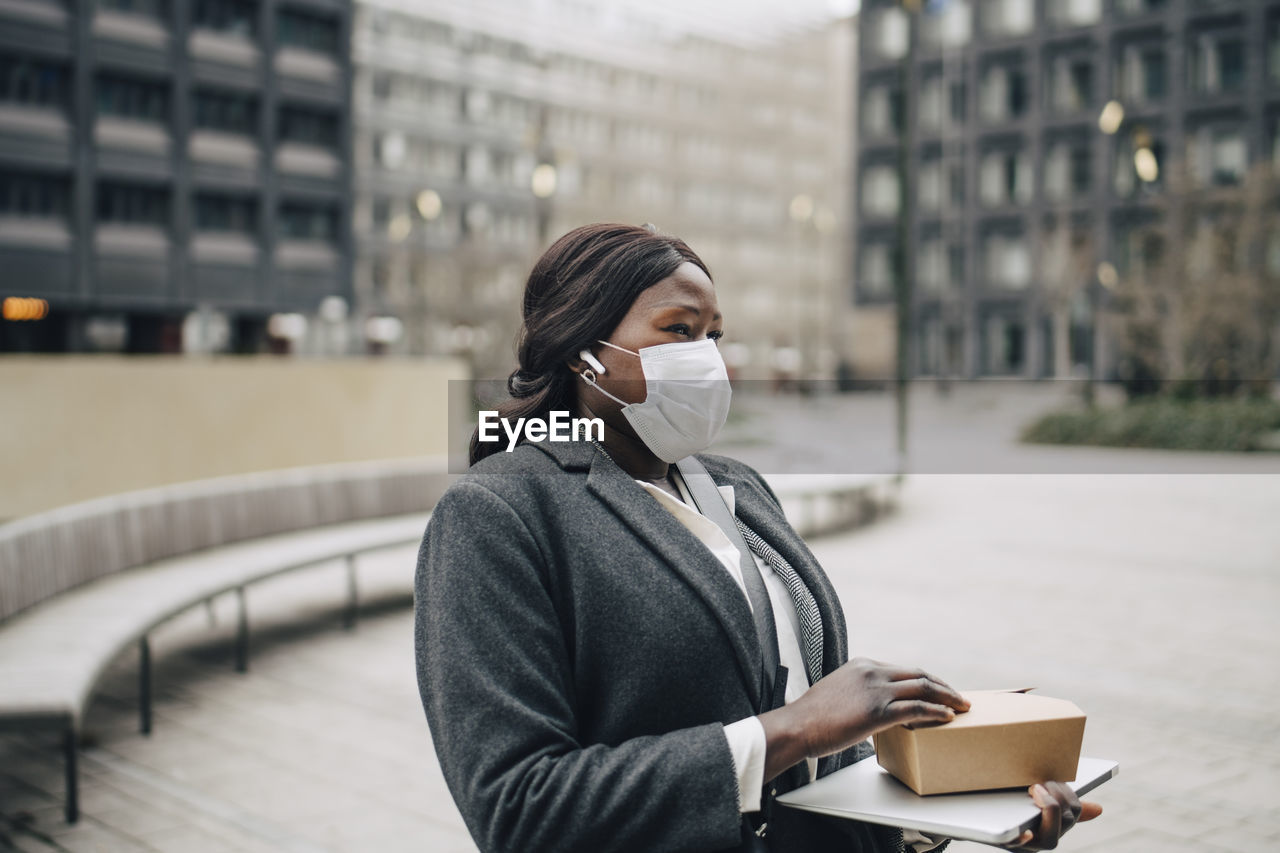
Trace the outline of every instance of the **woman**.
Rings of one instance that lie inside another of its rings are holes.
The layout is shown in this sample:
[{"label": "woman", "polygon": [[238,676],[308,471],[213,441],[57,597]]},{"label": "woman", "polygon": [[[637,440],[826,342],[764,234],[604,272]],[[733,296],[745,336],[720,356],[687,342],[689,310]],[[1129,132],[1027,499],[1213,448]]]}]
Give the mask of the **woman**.
[{"label": "woman", "polygon": [[[445,778],[473,837],[484,851],[722,850],[729,849],[880,851],[904,849],[902,831],[774,806],[776,795],[867,756],[869,735],[899,723],[950,719],[968,703],[948,685],[918,670],[847,657],[845,620],[834,591],[761,476],[747,466],[724,457],[700,456],[714,483],[709,492],[692,455],[709,445],[727,414],[728,384],[716,347],[723,325],[708,268],[684,242],[638,227],[592,224],[564,235],[537,261],[525,288],[518,368],[507,383],[512,399],[499,413],[511,423],[566,412],[604,424],[599,440],[499,442],[472,441],[472,468],[440,500],[422,543],[416,575],[416,652],[421,695]],[[1044,816],[1040,830],[1019,840],[1030,849],[1049,847],[1081,816],[1082,804],[1064,784],[1033,789]],[[909,833],[905,843],[916,850],[933,850],[940,841]]]}]

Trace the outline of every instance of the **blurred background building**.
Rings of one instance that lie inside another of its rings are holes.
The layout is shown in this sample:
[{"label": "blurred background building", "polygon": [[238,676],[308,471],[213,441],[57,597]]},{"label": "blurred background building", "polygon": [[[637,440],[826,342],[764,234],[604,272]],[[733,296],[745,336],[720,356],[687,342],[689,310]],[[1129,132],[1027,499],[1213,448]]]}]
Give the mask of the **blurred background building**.
[{"label": "blurred background building", "polygon": [[739,375],[795,377],[831,374],[850,341],[848,196],[855,31],[850,18],[708,4],[702,10],[673,3],[459,0],[5,0],[0,6],[0,265],[6,270],[1,298],[13,298],[0,329],[0,351],[259,352],[461,356],[481,375],[504,376],[510,368],[523,279],[540,250],[572,227],[592,221],[650,222],[689,241],[715,273],[733,342],[725,351]]},{"label": "blurred background building", "polygon": [[[1197,366],[1188,341],[1228,330],[1230,322],[1210,322],[1229,303],[1241,314],[1268,318],[1249,345],[1265,349],[1276,322],[1261,296],[1280,276],[1280,245],[1274,175],[1280,168],[1280,2],[1234,0],[931,0],[911,19],[897,0],[866,0],[862,5],[858,83],[860,110],[856,299],[862,319],[891,341],[899,227],[910,236],[913,326],[910,371],[913,375],[1136,378],[1226,372],[1232,355],[1207,355],[1209,366]],[[869,355],[869,370],[883,370],[893,359],[882,349]],[[900,197],[904,139],[911,198]]]},{"label": "blurred background building", "polygon": [[454,354],[471,360],[481,376],[505,376],[511,362],[523,280],[538,251],[572,227],[594,221],[648,222],[686,239],[713,269],[733,342],[725,351],[740,375],[831,373],[847,317],[848,230],[845,226],[854,31],[847,18],[812,27],[752,28],[732,19],[697,26],[697,12],[673,15],[669,4],[601,3],[555,0],[518,4],[477,0],[362,0],[356,4],[355,33],[357,304],[405,320],[405,336],[391,347],[410,354]]},{"label": "blurred background building", "polygon": [[[37,321],[12,301],[0,326],[0,351],[86,352],[258,351],[297,336],[300,312],[315,312],[323,297],[350,298],[350,6],[340,0],[8,0],[0,6],[0,260],[6,297],[46,300]],[[289,319],[267,323],[273,313]]]}]

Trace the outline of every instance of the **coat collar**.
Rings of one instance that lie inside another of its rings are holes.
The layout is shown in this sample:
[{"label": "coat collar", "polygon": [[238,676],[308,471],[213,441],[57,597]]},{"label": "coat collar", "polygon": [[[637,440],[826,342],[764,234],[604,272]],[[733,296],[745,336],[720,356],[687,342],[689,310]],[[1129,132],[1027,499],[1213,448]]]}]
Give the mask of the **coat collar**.
[{"label": "coat collar", "polygon": [[[760,707],[760,670],[761,652],[750,608],[740,589],[716,558],[698,539],[624,471],[591,445],[559,444],[559,453],[548,451],[565,469],[588,467],[587,487],[625,524],[658,555],[666,566],[688,584],[720,622],[733,649],[739,670],[754,707]],[[588,454],[585,460],[581,452],[584,447]]]}]

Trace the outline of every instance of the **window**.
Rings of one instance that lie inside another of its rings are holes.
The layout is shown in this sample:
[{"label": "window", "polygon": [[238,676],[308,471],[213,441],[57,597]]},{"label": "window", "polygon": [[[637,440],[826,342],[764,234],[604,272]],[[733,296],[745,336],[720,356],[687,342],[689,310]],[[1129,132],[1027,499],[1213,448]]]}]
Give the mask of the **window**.
[{"label": "window", "polygon": [[1087,142],[1067,142],[1063,141],[1052,145],[1046,158],[1044,172],[1044,188],[1046,198],[1051,201],[1064,201],[1085,197],[1089,194],[1091,186],[1091,157]]},{"label": "window", "polygon": [[149,17],[164,21],[169,20],[169,7],[168,0],[97,0],[99,9]]},{"label": "window", "polygon": [[1118,196],[1126,198],[1139,194],[1151,194],[1161,190],[1165,176],[1165,146],[1163,140],[1146,128],[1140,126],[1117,140],[1115,165],[1116,171],[1114,187]]},{"label": "window", "polygon": [[1267,32],[1266,52],[1267,72],[1271,81],[1280,81],[1280,16],[1274,16],[1268,21]]},{"label": "window", "polygon": [[952,0],[944,4],[931,4],[942,8],[936,10],[931,8],[921,19],[921,40],[927,46],[937,48],[950,48],[961,47],[970,41],[972,34],[972,8],[969,0]]},{"label": "window", "polygon": [[1017,373],[1022,370],[1024,359],[1024,325],[1021,319],[998,314],[988,314],[981,329],[983,342],[983,357],[985,372],[994,375],[1005,375]]},{"label": "window", "polygon": [[998,232],[985,235],[982,246],[986,277],[991,284],[999,287],[1017,289],[1025,287],[1029,282],[1031,275],[1031,263],[1030,250],[1026,240],[1019,234]]},{"label": "window", "polygon": [[277,38],[281,45],[301,48],[334,56],[338,54],[339,25],[336,19],[322,15],[290,9],[281,9],[278,14],[277,23]]},{"label": "window", "polygon": [[1238,93],[1243,91],[1245,78],[1245,47],[1242,39],[1235,36],[1224,36],[1220,34],[1205,34],[1196,38],[1192,43],[1188,58],[1188,68],[1192,90],[1201,94]]},{"label": "window", "polygon": [[103,74],[97,81],[97,111],[99,115],[111,116],[141,121],[167,122],[169,111],[169,96],[168,85],[163,82]]},{"label": "window", "polygon": [[921,130],[930,131],[937,131],[941,129],[944,121],[945,91],[941,74],[934,73],[926,76],[920,84],[918,106],[918,125]]},{"label": "window", "polygon": [[933,158],[922,162],[920,166],[917,181],[918,204],[922,212],[937,212],[943,207],[944,190],[943,171],[941,159]]},{"label": "window", "polygon": [[0,56],[0,101],[36,107],[65,107],[68,101],[68,74],[65,66],[52,62],[12,56]]},{"label": "window", "polygon": [[1117,95],[1124,101],[1153,103],[1165,97],[1167,89],[1167,58],[1162,47],[1147,45],[1129,45],[1122,50],[1116,77]]},{"label": "window", "polygon": [[981,6],[981,22],[983,30],[988,36],[999,37],[1010,37],[1024,35],[1030,32],[1034,24],[1034,0],[984,0]]},{"label": "window", "polygon": [[1206,128],[1195,130],[1188,138],[1188,161],[1197,183],[1202,186],[1231,186],[1241,184],[1247,169],[1247,147],[1242,131],[1238,128]]},{"label": "window", "polygon": [[867,88],[862,105],[863,129],[870,136],[881,137],[899,134],[902,129],[902,97],[899,91],[884,85],[875,85]]},{"label": "window", "polygon": [[42,219],[66,220],[69,206],[69,180],[63,176],[8,172],[0,172],[0,216]]},{"label": "window", "polygon": [[1168,5],[1168,0],[1115,0],[1117,14],[1122,17],[1131,17],[1161,11]]},{"label": "window", "polygon": [[876,216],[895,216],[899,208],[899,182],[896,170],[888,166],[875,166],[867,169],[863,175],[862,198],[863,209],[866,214]]},{"label": "window", "polygon": [[887,7],[878,10],[868,18],[869,38],[866,43],[872,46],[881,59],[901,59],[907,51],[908,29],[908,20],[904,11],[896,7]]},{"label": "window", "polygon": [[97,0],[97,8],[134,15],[144,15],[148,18],[155,18],[159,20],[169,20],[169,0]]},{"label": "window", "polygon": [[1022,151],[993,151],[983,157],[980,167],[980,198],[986,206],[999,206],[1011,204],[1021,204],[1030,201],[1032,194],[1032,175],[1029,157]]},{"label": "window", "polygon": [[279,232],[281,239],[310,240],[333,242],[337,238],[337,210],[330,205],[321,205],[296,202],[286,202],[280,206]]},{"label": "window", "polygon": [[1047,91],[1047,97],[1051,110],[1061,114],[1077,113],[1088,108],[1093,101],[1093,64],[1086,59],[1063,57],[1058,57],[1050,64]]},{"label": "window", "polygon": [[996,121],[1018,118],[1024,114],[1028,106],[1028,93],[1026,76],[1021,70],[1004,65],[993,65],[987,69],[983,76],[980,91],[980,111],[983,118],[989,121]]},{"label": "window", "polygon": [[1102,0],[1056,0],[1046,5],[1046,9],[1050,14],[1054,23],[1060,26],[1085,26],[1097,23],[1101,16]]},{"label": "window", "polygon": [[328,148],[336,148],[338,140],[338,119],[335,114],[319,110],[292,106],[287,106],[280,109],[279,136],[280,141],[311,145]]},{"label": "window", "polygon": [[196,229],[202,231],[235,233],[253,235],[257,229],[257,201],[253,198],[217,195],[200,193],[194,197],[194,220]]},{"label": "window", "polygon": [[97,196],[97,222],[111,224],[167,226],[169,218],[169,194],[168,189],[107,182],[99,186]]},{"label": "window", "polygon": [[258,104],[253,96],[238,93],[207,90],[199,90],[194,93],[193,102],[193,125],[198,128],[250,135],[256,134],[258,126]]},{"label": "window", "polygon": [[257,29],[258,6],[256,0],[196,0],[192,13],[192,24],[196,27],[214,30],[227,34],[251,38],[255,36]]},{"label": "window", "polygon": [[926,293],[938,293],[945,290],[947,282],[947,267],[946,246],[941,238],[930,238],[921,241],[919,249],[917,273],[917,278]]}]

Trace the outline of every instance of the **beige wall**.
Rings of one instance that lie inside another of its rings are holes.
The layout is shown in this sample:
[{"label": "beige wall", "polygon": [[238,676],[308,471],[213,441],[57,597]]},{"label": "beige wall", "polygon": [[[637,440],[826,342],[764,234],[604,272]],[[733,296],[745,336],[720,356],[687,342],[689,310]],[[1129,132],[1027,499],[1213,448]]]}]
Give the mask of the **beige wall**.
[{"label": "beige wall", "polygon": [[254,357],[219,358],[78,356],[3,356],[0,365],[0,521],[100,495],[202,478],[295,466],[445,453],[448,429],[447,380],[467,378],[467,369],[457,361],[392,359],[328,361]]}]

